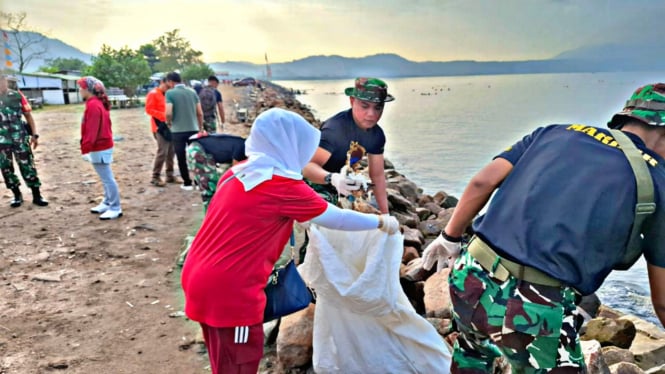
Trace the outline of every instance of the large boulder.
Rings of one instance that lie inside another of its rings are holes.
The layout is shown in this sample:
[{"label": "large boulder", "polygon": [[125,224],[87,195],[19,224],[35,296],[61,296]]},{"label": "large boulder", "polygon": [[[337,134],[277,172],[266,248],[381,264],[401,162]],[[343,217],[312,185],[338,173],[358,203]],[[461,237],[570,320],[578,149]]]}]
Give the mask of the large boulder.
[{"label": "large boulder", "polygon": [[641,368],[645,370],[660,366],[665,364],[665,332],[657,326],[638,317],[630,315],[626,315],[619,318],[619,320],[626,320],[633,323],[637,331],[635,338],[630,346],[630,350],[634,355],[636,364]]},{"label": "large boulder", "polygon": [[405,279],[412,282],[423,281],[427,279],[432,273],[431,271],[425,270],[422,267],[422,258],[416,258],[407,263],[407,264],[404,268],[400,270],[400,276]]},{"label": "large boulder", "polygon": [[399,191],[394,189],[387,189],[387,195],[388,201],[393,209],[391,210],[395,210],[403,212],[415,213],[415,205],[405,197],[401,195]]},{"label": "large boulder", "polygon": [[402,264],[406,264],[413,260],[413,259],[418,258],[420,257],[418,251],[415,247],[409,246],[405,246],[404,249],[402,259]]},{"label": "large boulder", "polygon": [[633,322],[628,320],[601,318],[595,318],[588,322],[585,334],[580,338],[584,340],[596,340],[603,346],[615,346],[621,348],[628,349],[636,335],[636,330]]},{"label": "large boulder", "polygon": [[612,365],[621,362],[626,362],[635,363],[634,355],[630,350],[626,349],[619,348],[614,346],[602,347],[602,353],[604,358],[607,365]]},{"label": "large boulder", "polygon": [[310,304],[310,306],[300,311],[282,318],[277,339],[277,355],[279,364],[283,369],[287,370],[304,366],[311,363],[313,348],[313,323],[315,308],[315,304]]},{"label": "large boulder", "polygon": [[437,219],[429,220],[423,221],[419,223],[418,228],[423,234],[426,237],[435,237],[439,235],[443,229],[445,225],[443,222]]},{"label": "large boulder", "polygon": [[420,251],[425,241],[425,238],[423,234],[420,230],[411,228],[404,228],[403,232],[404,238],[404,246],[410,246],[414,247]]},{"label": "large boulder", "polygon": [[632,363],[624,362],[620,362],[609,366],[610,374],[641,374],[645,373],[640,367]]},{"label": "large boulder", "polygon": [[587,368],[588,374],[609,374],[610,372],[608,366],[605,362],[602,354],[601,345],[598,341],[592,340],[587,340],[585,341],[581,341],[581,346]]},{"label": "large boulder", "polygon": [[432,213],[430,214],[438,215],[440,211],[444,210],[438,204],[434,202],[430,202],[423,205],[423,207],[430,211]]},{"label": "large boulder", "polygon": [[424,300],[426,313],[426,317],[441,318],[451,318],[451,303],[448,285],[448,277],[450,269],[446,268],[441,271],[436,273],[428,278],[425,282],[424,293],[425,293]]},{"label": "large boulder", "polygon": [[416,214],[419,218],[422,221],[428,219],[432,214],[432,212],[428,209],[420,206],[416,208]]},{"label": "large boulder", "polygon": [[410,228],[417,228],[420,222],[418,217],[415,212],[413,213],[404,212],[396,211],[391,211],[391,215],[395,217],[401,225],[406,226]]}]

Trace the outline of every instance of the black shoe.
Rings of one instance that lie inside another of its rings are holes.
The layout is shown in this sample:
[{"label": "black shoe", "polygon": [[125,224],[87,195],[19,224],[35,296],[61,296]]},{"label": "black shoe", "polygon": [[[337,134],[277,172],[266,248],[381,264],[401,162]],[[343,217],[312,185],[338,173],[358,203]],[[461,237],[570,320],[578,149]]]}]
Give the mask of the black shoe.
[{"label": "black shoe", "polygon": [[48,205],[48,201],[43,198],[40,193],[40,191],[38,187],[34,187],[32,188],[33,198],[33,204],[44,207]]},{"label": "black shoe", "polygon": [[22,205],[23,201],[22,195],[20,190],[17,186],[17,188],[13,188],[12,191],[14,193],[14,197],[10,203],[10,206],[13,208],[19,207]]}]

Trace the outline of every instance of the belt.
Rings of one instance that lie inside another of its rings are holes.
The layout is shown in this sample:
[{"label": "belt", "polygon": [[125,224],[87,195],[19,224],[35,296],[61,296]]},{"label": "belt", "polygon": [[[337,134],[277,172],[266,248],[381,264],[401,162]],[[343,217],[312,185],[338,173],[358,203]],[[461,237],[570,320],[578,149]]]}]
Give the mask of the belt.
[{"label": "belt", "polygon": [[511,276],[535,284],[554,287],[560,287],[565,285],[562,282],[534,268],[530,267],[508,260],[497,255],[495,251],[479,238],[475,235],[467,247],[468,252],[476,259],[481,266],[491,274],[491,276],[501,281],[505,281]]}]

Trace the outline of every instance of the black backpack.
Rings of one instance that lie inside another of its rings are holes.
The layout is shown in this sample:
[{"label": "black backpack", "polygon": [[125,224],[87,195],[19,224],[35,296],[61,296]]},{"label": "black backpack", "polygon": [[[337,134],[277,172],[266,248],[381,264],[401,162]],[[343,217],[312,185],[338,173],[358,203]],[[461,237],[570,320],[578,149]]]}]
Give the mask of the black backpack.
[{"label": "black backpack", "polygon": [[215,89],[212,87],[208,86],[201,89],[199,96],[204,117],[204,118],[209,119],[216,117],[216,107],[217,103]]}]

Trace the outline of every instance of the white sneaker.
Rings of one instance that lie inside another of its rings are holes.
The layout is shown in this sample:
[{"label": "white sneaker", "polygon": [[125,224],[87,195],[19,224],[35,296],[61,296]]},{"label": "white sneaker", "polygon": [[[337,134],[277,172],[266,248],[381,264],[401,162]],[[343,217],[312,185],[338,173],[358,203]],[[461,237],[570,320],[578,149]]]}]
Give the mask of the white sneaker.
[{"label": "white sneaker", "polygon": [[100,203],[99,205],[90,209],[90,212],[96,214],[100,214],[106,212],[109,208],[109,206],[103,203]]},{"label": "white sneaker", "polygon": [[193,186],[192,185],[188,185],[188,186],[183,184],[183,185],[180,186],[181,189],[187,191],[191,191],[193,190]]},{"label": "white sneaker", "polygon": [[99,217],[100,220],[109,220],[116,219],[122,216],[123,214],[121,210],[109,210],[111,209],[107,210],[102,214]]}]

